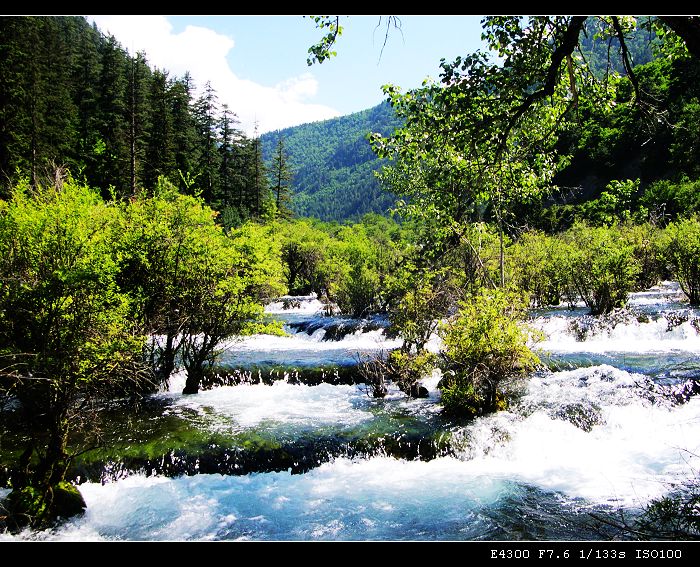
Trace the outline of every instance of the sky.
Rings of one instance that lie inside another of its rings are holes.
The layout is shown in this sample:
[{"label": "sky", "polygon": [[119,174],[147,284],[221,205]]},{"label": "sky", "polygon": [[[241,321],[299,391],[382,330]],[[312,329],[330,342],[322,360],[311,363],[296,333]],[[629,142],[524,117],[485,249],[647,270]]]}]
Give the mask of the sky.
[{"label": "sky", "polygon": [[441,58],[450,60],[481,48],[480,16],[399,16],[401,29],[391,28],[383,50],[387,18],[378,16],[341,16],[343,32],[336,46],[337,56],[319,65],[307,66],[307,49],[324,35],[307,16],[221,16],[99,15],[86,17],[105,33],[110,33],[130,52],[144,51],[151,66],[166,70],[173,76],[181,77],[188,70],[199,89],[209,80],[217,93],[220,104],[226,103],[238,116],[244,130],[252,136],[256,122],[260,133],[356,112],[376,105],[386,98],[381,86],[388,83],[400,86],[404,91],[421,85],[427,77],[438,78]]}]

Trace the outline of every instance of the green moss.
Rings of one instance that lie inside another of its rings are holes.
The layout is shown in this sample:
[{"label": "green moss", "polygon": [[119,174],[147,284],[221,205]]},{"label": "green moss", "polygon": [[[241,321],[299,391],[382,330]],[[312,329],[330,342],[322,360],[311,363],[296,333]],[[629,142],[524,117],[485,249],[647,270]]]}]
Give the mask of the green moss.
[{"label": "green moss", "polygon": [[86,507],[85,502],[77,487],[67,482],[60,482],[56,485],[43,489],[31,486],[13,490],[3,502],[3,506],[7,511],[7,525],[12,532],[27,526],[42,529],[52,526],[60,518],[69,518],[83,513]]}]

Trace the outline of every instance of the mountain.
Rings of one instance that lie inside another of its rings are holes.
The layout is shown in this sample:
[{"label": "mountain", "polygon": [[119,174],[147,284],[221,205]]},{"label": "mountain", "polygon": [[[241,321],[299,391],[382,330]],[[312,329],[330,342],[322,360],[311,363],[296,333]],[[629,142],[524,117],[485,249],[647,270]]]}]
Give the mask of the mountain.
[{"label": "mountain", "polygon": [[330,221],[356,220],[367,212],[384,213],[393,203],[394,197],[381,188],[374,173],[384,163],[372,153],[367,137],[370,132],[378,132],[384,135],[389,134],[401,124],[388,103],[382,103],[372,108],[337,118],[292,127],[261,135],[263,155],[267,164],[271,164],[274,150],[281,135],[293,175],[291,182],[293,195],[292,208],[299,216],[311,216]]}]

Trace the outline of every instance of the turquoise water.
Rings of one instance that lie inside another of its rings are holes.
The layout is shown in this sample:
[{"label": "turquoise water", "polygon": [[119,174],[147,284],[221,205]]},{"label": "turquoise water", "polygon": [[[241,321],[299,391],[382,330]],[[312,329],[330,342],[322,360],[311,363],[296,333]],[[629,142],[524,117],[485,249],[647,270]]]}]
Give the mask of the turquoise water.
[{"label": "turquoise water", "polygon": [[[630,519],[650,501],[669,492],[672,485],[693,479],[700,463],[700,397],[679,405],[670,393],[672,388],[699,376],[700,337],[676,287],[671,283],[632,297],[631,306],[644,316],[588,330],[583,341],[571,327],[571,321],[585,316],[585,311],[558,309],[533,314],[532,323],[547,335],[539,346],[548,367],[530,376],[509,411],[461,424],[440,417],[438,373],[426,380],[430,398],[410,401],[392,386],[386,399],[369,398],[361,385],[248,384],[218,387],[194,396],[181,396],[178,381],[154,398],[165,415],[182,420],[219,439],[250,434],[261,434],[283,448],[302,439],[334,439],[338,444],[317,445],[326,451],[300,473],[292,468],[238,474],[199,473],[195,464],[179,477],[146,470],[122,470],[118,478],[79,485],[88,505],[87,513],[51,532],[1,536],[5,539],[110,540],[412,540],[602,539],[614,534],[594,517],[617,519],[621,511]],[[268,359],[297,365],[318,362],[344,364],[361,352],[378,352],[396,345],[379,330],[358,330],[338,341],[323,341],[323,330],[280,338],[258,336],[231,343],[227,363]],[[440,449],[427,454],[398,455],[375,443],[366,453],[347,451],[349,440],[383,436],[423,438]],[[317,304],[310,297],[292,311],[273,304],[271,310],[289,322],[317,318]],[[683,312],[689,317],[684,322],[674,315]]]}]

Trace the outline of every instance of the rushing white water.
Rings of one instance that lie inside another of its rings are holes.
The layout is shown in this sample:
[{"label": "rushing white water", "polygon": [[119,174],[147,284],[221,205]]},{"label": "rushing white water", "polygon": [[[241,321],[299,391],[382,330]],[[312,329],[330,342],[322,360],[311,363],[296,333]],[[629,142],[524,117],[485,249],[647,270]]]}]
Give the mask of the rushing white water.
[{"label": "rushing white water", "polygon": [[[446,426],[452,440],[453,454],[426,461],[397,459],[381,455],[359,459],[337,458],[300,475],[285,471],[232,476],[198,474],[176,478],[135,475],[108,484],[86,483],[79,487],[89,505],[86,515],[48,533],[23,532],[18,538],[72,540],[289,540],[508,539],[514,537],[553,539],[596,538],[587,524],[586,511],[638,510],[679,484],[695,479],[700,466],[700,396],[679,405],[663,388],[700,375],[697,360],[700,338],[690,318],[684,322],[676,316],[685,306],[677,286],[669,283],[633,297],[631,303],[645,308],[648,317],[641,322],[632,319],[577,335],[570,323],[584,313],[557,309],[533,321],[547,336],[541,347],[572,367],[565,370],[539,372],[529,378],[511,409],[466,424]],[[369,398],[360,386],[302,386],[284,382],[216,388],[193,396],[180,396],[176,387],[162,396],[172,402],[169,411],[190,411],[207,417],[206,425],[220,433],[248,430],[274,431],[283,427],[287,436],[312,431],[336,432],[370,423],[380,415],[393,411],[394,419],[433,419],[439,412],[438,373],[424,380],[431,394],[426,400],[407,400],[394,386],[385,400]],[[394,346],[379,330],[352,333],[340,341],[322,341],[323,328],[311,336],[301,332],[287,337],[250,337],[232,344],[229,361],[340,362],[362,349],[375,352]],[[317,317],[320,303],[309,297],[292,310],[269,305],[289,318]]]},{"label": "rushing white water", "polygon": [[566,315],[559,316],[541,317],[534,320],[533,325],[545,333],[546,338],[536,346],[540,350],[554,352],[582,352],[603,353],[608,352],[623,353],[627,352],[638,353],[664,353],[678,351],[700,353],[700,342],[697,331],[689,321],[670,328],[670,320],[663,314],[656,319],[645,322],[631,322],[619,323],[611,329],[602,329],[589,335],[582,342],[571,329],[573,318]]},{"label": "rushing white water", "polygon": [[382,329],[364,332],[359,330],[346,336],[340,341],[323,341],[325,330],[320,328],[311,335],[301,332],[286,336],[255,335],[231,342],[223,347],[225,351],[220,360],[221,364],[240,365],[253,364],[277,364],[290,366],[329,365],[341,365],[356,364],[358,360],[358,353],[369,354],[396,348],[402,343],[397,339],[387,339]]},{"label": "rushing white water", "polygon": [[640,506],[668,491],[673,484],[693,477],[700,464],[700,399],[694,398],[689,403],[676,407],[648,399],[643,384],[644,377],[609,367],[604,366],[555,373],[532,378],[517,412],[502,412],[476,421],[458,432],[463,436],[463,455],[480,474],[504,475],[573,497],[582,497],[592,502]]},{"label": "rushing white water", "polygon": [[178,399],[177,406],[182,406],[201,411],[205,409],[229,419],[220,422],[220,427],[249,428],[274,421],[298,426],[347,425],[355,424],[371,418],[372,414],[366,411],[371,399],[357,386],[335,386],[323,384],[317,386],[293,385],[280,381],[271,386],[259,385],[243,385],[231,387],[223,387],[203,392],[196,396],[183,396]]}]

